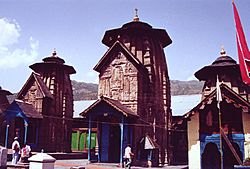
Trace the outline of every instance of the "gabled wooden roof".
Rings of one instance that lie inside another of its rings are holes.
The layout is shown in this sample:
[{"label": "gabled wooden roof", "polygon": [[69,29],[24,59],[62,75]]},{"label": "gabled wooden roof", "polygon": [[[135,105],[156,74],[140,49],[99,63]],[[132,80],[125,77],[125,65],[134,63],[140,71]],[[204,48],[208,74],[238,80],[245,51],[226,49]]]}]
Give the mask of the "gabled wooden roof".
[{"label": "gabled wooden roof", "polygon": [[[237,108],[242,108],[243,110],[243,112],[248,112],[250,107],[250,103],[243,98],[226,85],[225,84],[221,84],[220,86],[223,100],[224,100],[228,103],[234,104],[233,105]],[[192,117],[197,111],[198,110],[204,109],[204,108],[207,104],[211,104],[216,98],[216,89],[213,91],[196,106],[191,110],[182,116],[182,118],[174,124],[172,125],[180,124],[182,123],[184,119],[188,119]]]},{"label": "gabled wooden roof", "polygon": [[4,116],[3,118],[8,122],[12,119],[18,117],[20,117],[24,119],[25,123],[27,123],[29,122],[29,118],[38,119],[40,119],[44,117],[38,112],[36,110],[33,106],[34,105],[30,104],[24,102],[20,100],[15,99],[9,106],[6,110],[6,111],[3,112]]},{"label": "gabled wooden roof", "polygon": [[80,115],[85,117],[86,116],[97,106],[101,103],[103,102],[107,104],[119,112],[126,116],[131,116],[138,117],[138,115],[134,112],[121,103],[120,101],[112,99],[107,97],[101,96],[99,99],[86,109],[81,113],[80,114]]},{"label": "gabled wooden roof", "polygon": [[126,48],[123,44],[118,41],[116,41],[109,49],[100,60],[94,68],[97,72],[101,72],[102,68],[103,68],[107,65],[111,63],[114,58],[112,57],[109,56],[111,55],[118,52],[122,52],[129,61],[136,67],[138,71],[147,72],[147,70],[141,62]]},{"label": "gabled wooden roof", "polygon": [[20,100],[15,99],[17,100],[15,100],[16,103],[23,112],[28,118],[35,118],[39,119],[44,117],[38,112],[36,110],[32,104],[24,102]]},{"label": "gabled wooden roof", "polygon": [[52,99],[54,98],[52,94],[51,93],[48,88],[43,81],[40,75],[34,72],[33,71],[29,78],[24,85],[18,94],[17,98],[19,99],[23,99],[22,98],[25,92],[27,92],[33,83],[33,82],[37,82],[39,88],[43,96],[43,97],[47,97]]}]

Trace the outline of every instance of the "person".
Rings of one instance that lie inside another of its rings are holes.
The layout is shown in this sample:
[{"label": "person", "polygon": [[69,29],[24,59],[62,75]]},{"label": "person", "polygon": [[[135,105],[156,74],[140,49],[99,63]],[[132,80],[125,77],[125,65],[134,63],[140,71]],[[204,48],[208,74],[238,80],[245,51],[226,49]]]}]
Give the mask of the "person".
[{"label": "person", "polygon": [[31,149],[29,145],[25,144],[24,144],[21,150],[21,156],[20,161],[26,163],[28,163],[28,158],[30,157]]},{"label": "person", "polygon": [[13,165],[17,164],[19,157],[20,145],[18,141],[18,137],[15,137],[13,142],[12,145],[12,152],[13,150],[12,155],[12,164],[15,164]]},{"label": "person", "polygon": [[131,168],[132,158],[132,156],[135,154],[132,153],[130,145],[128,144],[126,148],[125,149],[124,157],[125,163],[125,168],[129,167],[127,168],[129,169]]}]

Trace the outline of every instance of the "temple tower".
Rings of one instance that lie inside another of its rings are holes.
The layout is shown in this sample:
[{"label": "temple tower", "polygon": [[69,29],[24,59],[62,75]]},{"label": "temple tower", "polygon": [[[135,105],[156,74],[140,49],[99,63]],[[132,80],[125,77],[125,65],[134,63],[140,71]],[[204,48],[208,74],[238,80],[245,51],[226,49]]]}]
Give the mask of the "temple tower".
[{"label": "temple tower", "polygon": [[166,60],[164,52],[164,48],[172,43],[172,41],[167,33],[164,29],[158,29],[152,28],[152,26],[139,20],[137,12],[133,20],[133,21],[125,24],[120,28],[106,31],[102,41],[109,49],[95,67],[95,70],[100,73],[99,78],[99,97],[104,96],[119,101],[124,105],[140,117],[137,122],[144,124],[146,127],[135,127],[134,144],[137,144],[146,133],[160,146],[160,162],[166,163],[168,145],[168,132],[171,122],[171,110],[170,106],[171,102],[170,93],[170,85]]},{"label": "temple tower", "polygon": [[51,56],[44,58],[42,62],[31,65],[30,68],[34,71],[18,95],[18,99],[25,101],[23,102],[31,103],[34,107],[43,117],[40,124],[39,129],[39,135],[36,137],[39,137],[39,146],[47,151],[54,152],[71,152],[72,117],[73,119],[73,97],[72,86],[70,78],[70,75],[76,73],[74,67],[64,64],[65,62],[62,58],[58,57],[56,51],[54,51]]},{"label": "temple tower", "polygon": [[202,90],[202,98],[204,98],[210,94],[216,87],[216,77],[218,76],[220,82],[221,82],[226,85],[230,88],[235,92],[248,101],[249,101],[250,98],[249,93],[249,87],[243,83],[241,77],[239,69],[239,65],[231,57],[227,55],[225,50],[223,48],[220,53],[220,57],[219,57],[210,65],[204,67],[195,73],[195,76],[201,81],[205,81],[204,86]]}]

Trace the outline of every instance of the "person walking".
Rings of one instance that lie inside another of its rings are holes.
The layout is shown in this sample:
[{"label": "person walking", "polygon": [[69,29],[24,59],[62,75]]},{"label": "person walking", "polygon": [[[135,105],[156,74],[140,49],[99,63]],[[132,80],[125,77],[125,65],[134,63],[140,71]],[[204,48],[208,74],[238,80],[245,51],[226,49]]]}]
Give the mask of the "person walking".
[{"label": "person walking", "polygon": [[132,158],[132,156],[135,154],[132,153],[130,145],[128,144],[126,148],[125,149],[124,157],[125,163],[125,168],[131,169],[129,168],[131,168]]},{"label": "person walking", "polygon": [[18,137],[15,137],[13,142],[12,145],[12,164],[16,165],[18,161],[19,157],[20,145],[18,141]]},{"label": "person walking", "polygon": [[24,144],[21,150],[21,156],[20,161],[24,163],[28,163],[28,158],[30,157],[31,149],[29,145],[25,144]]}]

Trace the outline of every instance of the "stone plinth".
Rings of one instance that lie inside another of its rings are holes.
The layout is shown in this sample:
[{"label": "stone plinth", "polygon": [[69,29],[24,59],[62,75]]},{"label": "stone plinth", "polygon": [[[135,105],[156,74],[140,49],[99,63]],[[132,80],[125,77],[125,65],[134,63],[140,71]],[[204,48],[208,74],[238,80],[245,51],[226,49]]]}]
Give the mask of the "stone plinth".
[{"label": "stone plinth", "polygon": [[0,167],[6,167],[7,163],[7,149],[4,147],[0,147]]},{"label": "stone plinth", "polygon": [[54,164],[56,160],[56,159],[49,155],[45,153],[39,153],[33,156],[28,159],[30,163],[30,169],[54,169]]}]

